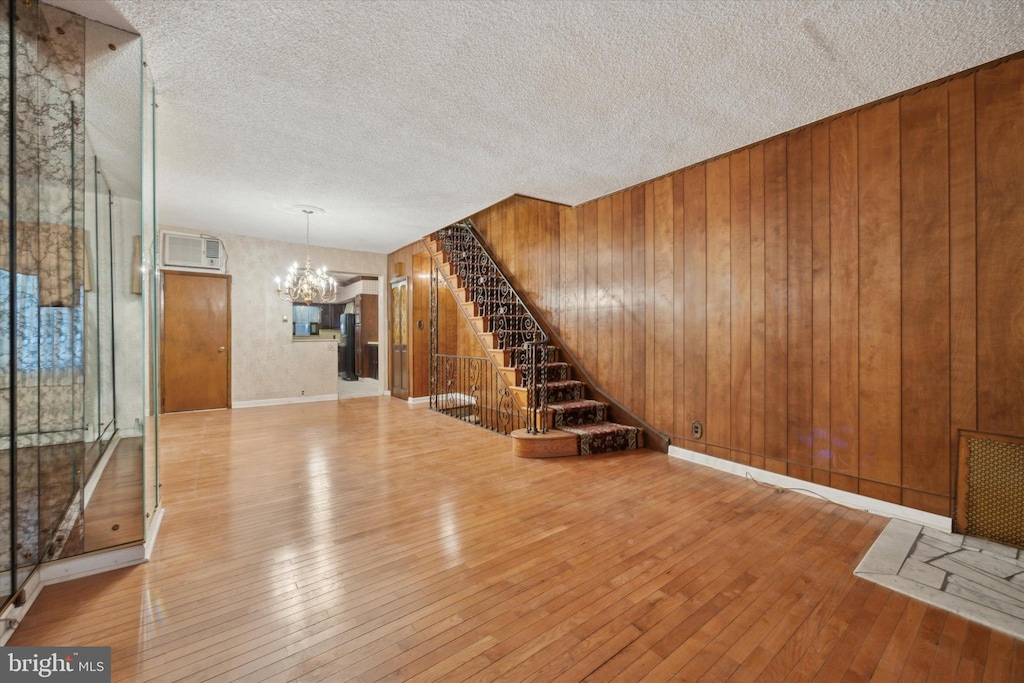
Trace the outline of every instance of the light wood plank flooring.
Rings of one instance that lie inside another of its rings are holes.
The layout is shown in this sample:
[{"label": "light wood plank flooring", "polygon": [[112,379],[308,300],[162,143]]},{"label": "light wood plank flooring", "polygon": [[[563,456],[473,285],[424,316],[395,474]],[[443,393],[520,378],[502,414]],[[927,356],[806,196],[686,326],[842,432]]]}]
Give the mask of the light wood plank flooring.
[{"label": "light wood plank flooring", "polygon": [[778,493],[742,479],[649,452],[588,459],[523,460],[512,457],[510,440],[392,398],[365,399],[165,416],[161,421],[161,467],[166,517],[151,563],[46,588],[10,645],[112,645],[114,680],[607,681],[615,680],[1024,681],[1024,643],[854,577],[851,571],[887,520],[793,493]]}]

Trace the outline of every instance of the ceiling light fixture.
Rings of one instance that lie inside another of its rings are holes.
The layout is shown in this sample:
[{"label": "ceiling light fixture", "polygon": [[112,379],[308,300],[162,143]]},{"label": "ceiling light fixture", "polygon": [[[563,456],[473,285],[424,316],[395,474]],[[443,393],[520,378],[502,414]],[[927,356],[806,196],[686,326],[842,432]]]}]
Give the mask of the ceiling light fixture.
[{"label": "ceiling light fixture", "polygon": [[294,303],[303,303],[307,305],[335,302],[337,294],[337,284],[334,278],[328,275],[326,265],[314,271],[311,266],[309,234],[309,218],[311,214],[324,212],[313,207],[299,207],[302,213],[306,214],[306,243],[307,251],[304,271],[300,273],[298,261],[294,263],[289,268],[283,284],[280,277],[276,278],[278,297],[283,300]]}]

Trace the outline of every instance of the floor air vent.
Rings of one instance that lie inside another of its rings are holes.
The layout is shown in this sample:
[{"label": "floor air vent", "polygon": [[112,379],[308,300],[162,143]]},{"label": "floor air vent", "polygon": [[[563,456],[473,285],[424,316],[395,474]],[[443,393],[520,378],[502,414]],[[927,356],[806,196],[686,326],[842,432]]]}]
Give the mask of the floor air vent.
[{"label": "floor air vent", "polygon": [[984,538],[1024,548],[1024,452],[1024,439],[963,431],[960,438],[957,499],[956,532]]}]

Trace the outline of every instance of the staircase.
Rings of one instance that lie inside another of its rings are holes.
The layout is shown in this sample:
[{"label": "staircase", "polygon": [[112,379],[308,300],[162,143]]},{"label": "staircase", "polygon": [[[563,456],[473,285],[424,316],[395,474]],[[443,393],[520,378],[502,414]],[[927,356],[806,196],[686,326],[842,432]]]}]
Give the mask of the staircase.
[{"label": "staircase", "polygon": [[527,428],[513,431],[514,453],[522,457],[549,457],[596,454],[632,450],[643,447],[643,432],[639,428],[607,421],[608,404],[587,398],[588,384],[575,378],[570,364],[561,360],[561,349],[551,344],[535,318],[501,272],[479,239],[470,221],[464,221],[438,231],[425,239],[435,270],[451,290],[477,336],[488,352],[520,409],[525,413]]}]

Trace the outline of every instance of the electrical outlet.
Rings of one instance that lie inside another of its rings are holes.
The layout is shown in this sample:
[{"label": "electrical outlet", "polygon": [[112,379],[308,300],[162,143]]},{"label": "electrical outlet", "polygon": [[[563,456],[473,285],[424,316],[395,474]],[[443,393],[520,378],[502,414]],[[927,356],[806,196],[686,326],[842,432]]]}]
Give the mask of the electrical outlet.
[{"label": "electrical outlet", "polygon": [[691,433],[693,438],[697,440],[701,439],[703,432],[703,428],[702,423],[698,420],[694,420],[691,424]]}]

